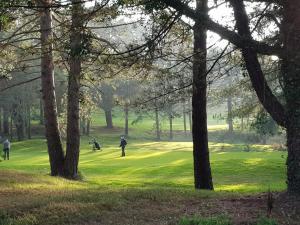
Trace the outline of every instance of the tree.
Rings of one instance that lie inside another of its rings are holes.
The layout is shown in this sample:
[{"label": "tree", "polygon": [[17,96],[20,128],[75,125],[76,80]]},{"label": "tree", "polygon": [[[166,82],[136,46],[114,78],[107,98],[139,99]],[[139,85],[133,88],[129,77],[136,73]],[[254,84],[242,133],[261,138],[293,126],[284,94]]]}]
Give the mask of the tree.
[{"label": "tree", "polygon": [[[194,27],[194,46],[193,69],[193,86],[192,99],[193,135],[193,141],[194,171],[195,189],[213,189],[212,177],[211,172],[209,156],[208,142],[207,119],[206,105],[207,91],[207,68],[206,59],[207,53],[206,38],[206,34],[207,30],[200,21],[196,21]],[[197,13],[204,14],[208,14],[207,0],[196,0],[196,9]]]},{"label": "tree", "polygon": [[[276,44],[272,46],[264,42],[254,40],[249,25],[249,20],[243,0],[229,0],[234,12],[234,16],[236,23],[237,33],[215,22],[206,15],[193,9],[188,5],[179,0],[157,0],[161,3],[171,7],[175,9],[179,12],[192,19],[196,22],[199,21],[208,29],[218,34],[229,41],[241,50],[252,85],[261,103],[274,120],[281,126],[286,127],[287,133],[288,158],[287,161],[287,175],[288,191],[292,193],[300,193],[300,143],[300,134],[296,131],[300,129],[300,121],[299,119],[300,105],[297,100],[300,95],[300,80],[296,78],[300,68],[300,46],[299,42],[300,30],[300,22],[299,18],[300,12],[300,2],[296,0],[274,1],[276,5],[275,9],[279,9],[279,15],[283,18],[279,35],[277,35]],[[274,55],[280,57],[282,63],[281,72],[281,78],[284,84],[283,87],[286,105],[283,105],[274,94],[269,86],[261,69],[257,54]],[[278,37],[282,37],[281,41]]]},{"label": "tree", "polygon": [[72,22],[70,32],[70,48],[69,65],[70,67],[68,85],[68,100],[67,123],[67,134],[66,153],[64,165],[64,176],[69,177],[74,179],[78,177],[78,165],[79,161],[80,139],[79,112],[80,90],[81,70],[82,57],[85,53],[85,50],[83,40],[83,25],[84,19],[83,8],[82,4],[80,0],[72,0]]},{"label": "tree", "polygon": [[47,142],[49,158],[52,176],[63,175],[63,171],[64,155],[62,144],[58,127],[56,98],[55,94],[54,77],[53,49],[53,45],[52,16],[51,7],[52,1],[46,0],[40,0],[39,4],[42,8],[41,7],[40,12],[41,48],[42,53],[41,56],[41,69],[42,91],[45,122],[45,127]]},{"label": "tree", "polygon": [[275,121],[270,117],[268,113],[267,114],[264,110],[260,110],[257,114],[254,121],[251,124],[251,128],[257,133],[260,135],[264,145],[265,143],[266,145],[266,140],[267,136],[271,136],[275,135],[278,129],[278,128]]}]

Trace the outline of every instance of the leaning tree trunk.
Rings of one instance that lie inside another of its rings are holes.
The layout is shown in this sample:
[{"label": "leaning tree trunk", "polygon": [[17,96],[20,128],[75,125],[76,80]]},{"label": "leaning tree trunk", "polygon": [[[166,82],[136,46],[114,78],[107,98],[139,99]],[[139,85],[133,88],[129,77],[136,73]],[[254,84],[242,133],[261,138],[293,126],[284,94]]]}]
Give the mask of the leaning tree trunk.
[{"label": "leaning tree trunk", "polygon": [[[194,171],[194,184],[196,189],[205,189],[212,190],[213,186],[210,163],[209,154],[208,142],[207,119],[207,113],[206,109],[207,105],[207,70],[206,59],[207,55],[206,44],[206,36],[207,30],[200,21],[196,21],[194,27],[194,46],[193,69],[193,91],[192,102],[193,134],[193,143]],[[197,0],[197,4],[196,9],[199,13],[203,14],[207,14],[208,12],[207,0]]]},{"label": "leaning tree trunk", "polygon": [[227,99],[227,117],[228,129],[229,133],[233,133],[233,124],[232,109],[232,98],[230,95]]},{"label": "leaning tree trunk", "polygon": [[68,101],[67,124],[67,138],[66,153],[64,169],[64,174],[66,177],[74,179],[78,176],[79,151],[80,149],[80,137],[79,114],[80,88],[81,68],[81,62],[83,46],[82,40],[83,36],[83,7],[79,0],[72,0],[72,22],[70,34],[70,42],[71,50],[69,62],[70,66],[68,85]]},{"label": "leaning tree trunk", "polygon": [[[288,191],[292,193],[300,193],[300,119],[300,102],[298,101],[300,94],[300,81],[299,77],[300,69],[300,1],[296,0],[286,0],[284,3],[284,17],[282,26],[283,48],[284,50],[281,54],[282,60],[282,79],[284,83],[283,89],[286,101],[286,108],[284,108],[272,93],[265,79],[258,60],[256,52],[250,48],[241,49],[251,81],[259,99],[275,121],[280,125],[286,127],[288,152],[287,165],[287,177]],[[251,34],[249,26],[249,20],[243,2],[236,0],[230,0],[233,7],[235,16],[237,23],[237,28],[240,35],[251,39]]]},{"label": "leaning tree trunk", "polygon": [[113,128],[112,114],[112,111],[110,110],[105,110],[106,127],[108,128],[111,129]]},{"label": "leaning tree trunk", "polygon": [[284,53],[282,63],[282,75],[284,82],[284,92],[286,100],[286,105],[287,123],[286,125],[288,154],[287,163],[287,177],[288,191],[291,193],[295,193],[300,194],[300,99],[300,78],[299,80],[300,72],[300,0],[286,0],[284,7],[283,34]]},{"label": "leaning tree trunk", "polygon": [[48,150],[51,172],[52,176],[62,175],[63,169],[64,155],[59,131],[58,127],[57,114],[57,109],[55,93],[54,77],[53,50],[53,46],[52,42],[53,38],[52,25],[52,14],[50,6],[51,6],[52,2],[51,0],[40,0],[39,3],[43,7],[40,12],[41,46],[41,72],[42,90],[44,118],[45,128]]}]

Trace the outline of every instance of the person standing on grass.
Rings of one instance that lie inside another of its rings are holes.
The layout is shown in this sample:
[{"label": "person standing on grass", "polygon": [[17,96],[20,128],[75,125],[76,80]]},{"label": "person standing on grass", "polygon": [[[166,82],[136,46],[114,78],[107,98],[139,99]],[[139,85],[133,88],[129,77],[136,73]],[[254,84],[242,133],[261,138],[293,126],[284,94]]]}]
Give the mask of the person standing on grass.
[{"label": "person standing on grass", "polygon": [[122,135],[120,143],[120,148],[121,146],[122,152],[121,157],[125,157],[125,148],[127,144],[127,140],[126,142],[124,135],[123,137]]},{"label": "person standing on grass", "polygon": [[7,160],[5,159],[9,160],[10,145],[10,143],[7,138],[3,143],[3,148],[4,156],[4,160]]}]

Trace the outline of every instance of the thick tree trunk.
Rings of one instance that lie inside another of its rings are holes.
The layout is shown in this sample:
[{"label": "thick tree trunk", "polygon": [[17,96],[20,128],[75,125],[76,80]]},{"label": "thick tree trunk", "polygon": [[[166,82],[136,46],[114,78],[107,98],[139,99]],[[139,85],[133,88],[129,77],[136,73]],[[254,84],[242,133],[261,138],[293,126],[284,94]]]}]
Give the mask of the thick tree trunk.
[{"label": "thick tree trunk", "polygon": [[300,78],[299,80],[300,72],[300,0],[286,0],[284,6],[283,35],[284,53],[282,61],[282,77],[284,81],[284,92],[286,100],[287,125],[286,129],[287,135],[288,156],[287,161],[287,177],[288,191],[291,193],[295,193],[300,194],[300,99]]},{"label": "thick tree trunk", "polygon": [[229,133],[233,133],[233,125],[232,110],[232,99],[230,95],[227,99],[227,117],[228,129]]},{"label": "thick tree trunk", "polygon": [[[209,154],[208,142],[207,119],[206,105],[207,101],[207,71],[206,58],[207,54],[206,45],[206,36],[207,30],[200,21],[196,21],[194,28],[194,46],[193,69],[193,96],[192,98],[193,136],[194,177],[195,187],[197,189],[205,189],[212,190],[213,186],[210,163]],[[208,14],[207,0],[197,0],[196,10],[200,13]]]},{"label": "thick tree trunk", "polygon": [[126,103],[124,107],[125,117],[125,136],[128,137],[129,130],[128,123],[129,109],[127,104]]},{"label": "thick tree trunk", "polygon": [[5,135],[9,135],[9,129],[10,131],[9,125],[10,127],[9,122],[9,110],[6,105],[5,107],[4,105],[3,112],[3,134]]},{"label": "thick tree trunk", "polygon": [[46,7],[40,10],[41,48],[42,53],[41,56],[41,70],[42,92],[44,112],[44,118],[45,128],[48,150],[51,172],[51,176],[62,175],[63,169],[64,155],[59,131],[58,127],[57,114],[57,108],[55,95],[54,76],[54,70],[53,57],[52,52],[53,48],[52,39],[53,41],[52,24],[52,15],[50,6],[53,2],[50,0],[40,0],[39,2],[41,6]]},{"label": "thick tree trunk", "polygon": [[65,176],[73,179],[78,177],[79,149],[80,151],[80,137],[79,114],[80,87],[82,52],[83,45],[82,41],[83,37],[83,7],[79,0],[72,0],[72,21],[70,39],[71,52],[69,61],[70,67],[68,85],[68,101],[67,124],[67,138],[66,153],[64,169],[64,174]]},{"label": "thick tree trunk", "polygon": [[110,110],[106,110],[105,112],[106,126],[107,128],[112,129],[113,127],[112,115],[112,111]]}]

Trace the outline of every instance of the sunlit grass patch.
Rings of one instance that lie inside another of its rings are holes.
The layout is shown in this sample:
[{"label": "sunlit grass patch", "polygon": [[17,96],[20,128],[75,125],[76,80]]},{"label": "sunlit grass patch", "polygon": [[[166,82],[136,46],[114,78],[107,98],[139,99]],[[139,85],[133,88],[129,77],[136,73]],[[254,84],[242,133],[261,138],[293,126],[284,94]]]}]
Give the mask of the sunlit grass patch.
[{"label": "sunlit grass patch", "polygon": [[[73,182],[58,178],[51,178],[49,175],[49,162],[46,150],[46,145],[44,140],[38,139],[16,143],[12,143],[11,161],[0,161],[0,169],[11,172],[3,172],[0,180],[0,187],[6,188],[7,187],[17,189],[50,189],[55,187],[57,189],[87,189],[93,187],[134,188],[138,187],[169,188],[181,188],[189,190],[193,190],[193,173],[192,142],[156,142],[144,140],[133,140],[129,139],[125,158],[120,157],[119,139],[110,137],[108,138],[103,137],[100,142],[103,143],[103,151],[93,152],[87,138],[82,139],[81,151],[79,169],[84,176],[84,180],[80,182]],[[209,144],[211,152],[211,161],[214,184],[217,191],[244,192],[254,193],[267,191],[269,187],[277,191],[286,189],[285,180],[285,157],[286,153],[282,152],[272,151],[270,146],[263,146],[259,145],[250,147],[258,150],[249,152],[243,151],[243,145],[211,142]],[[15,171],[21,171],[21,174],[37,174],[39,179],[26,177],[23,180],[22,175],[13,175]]]}]

